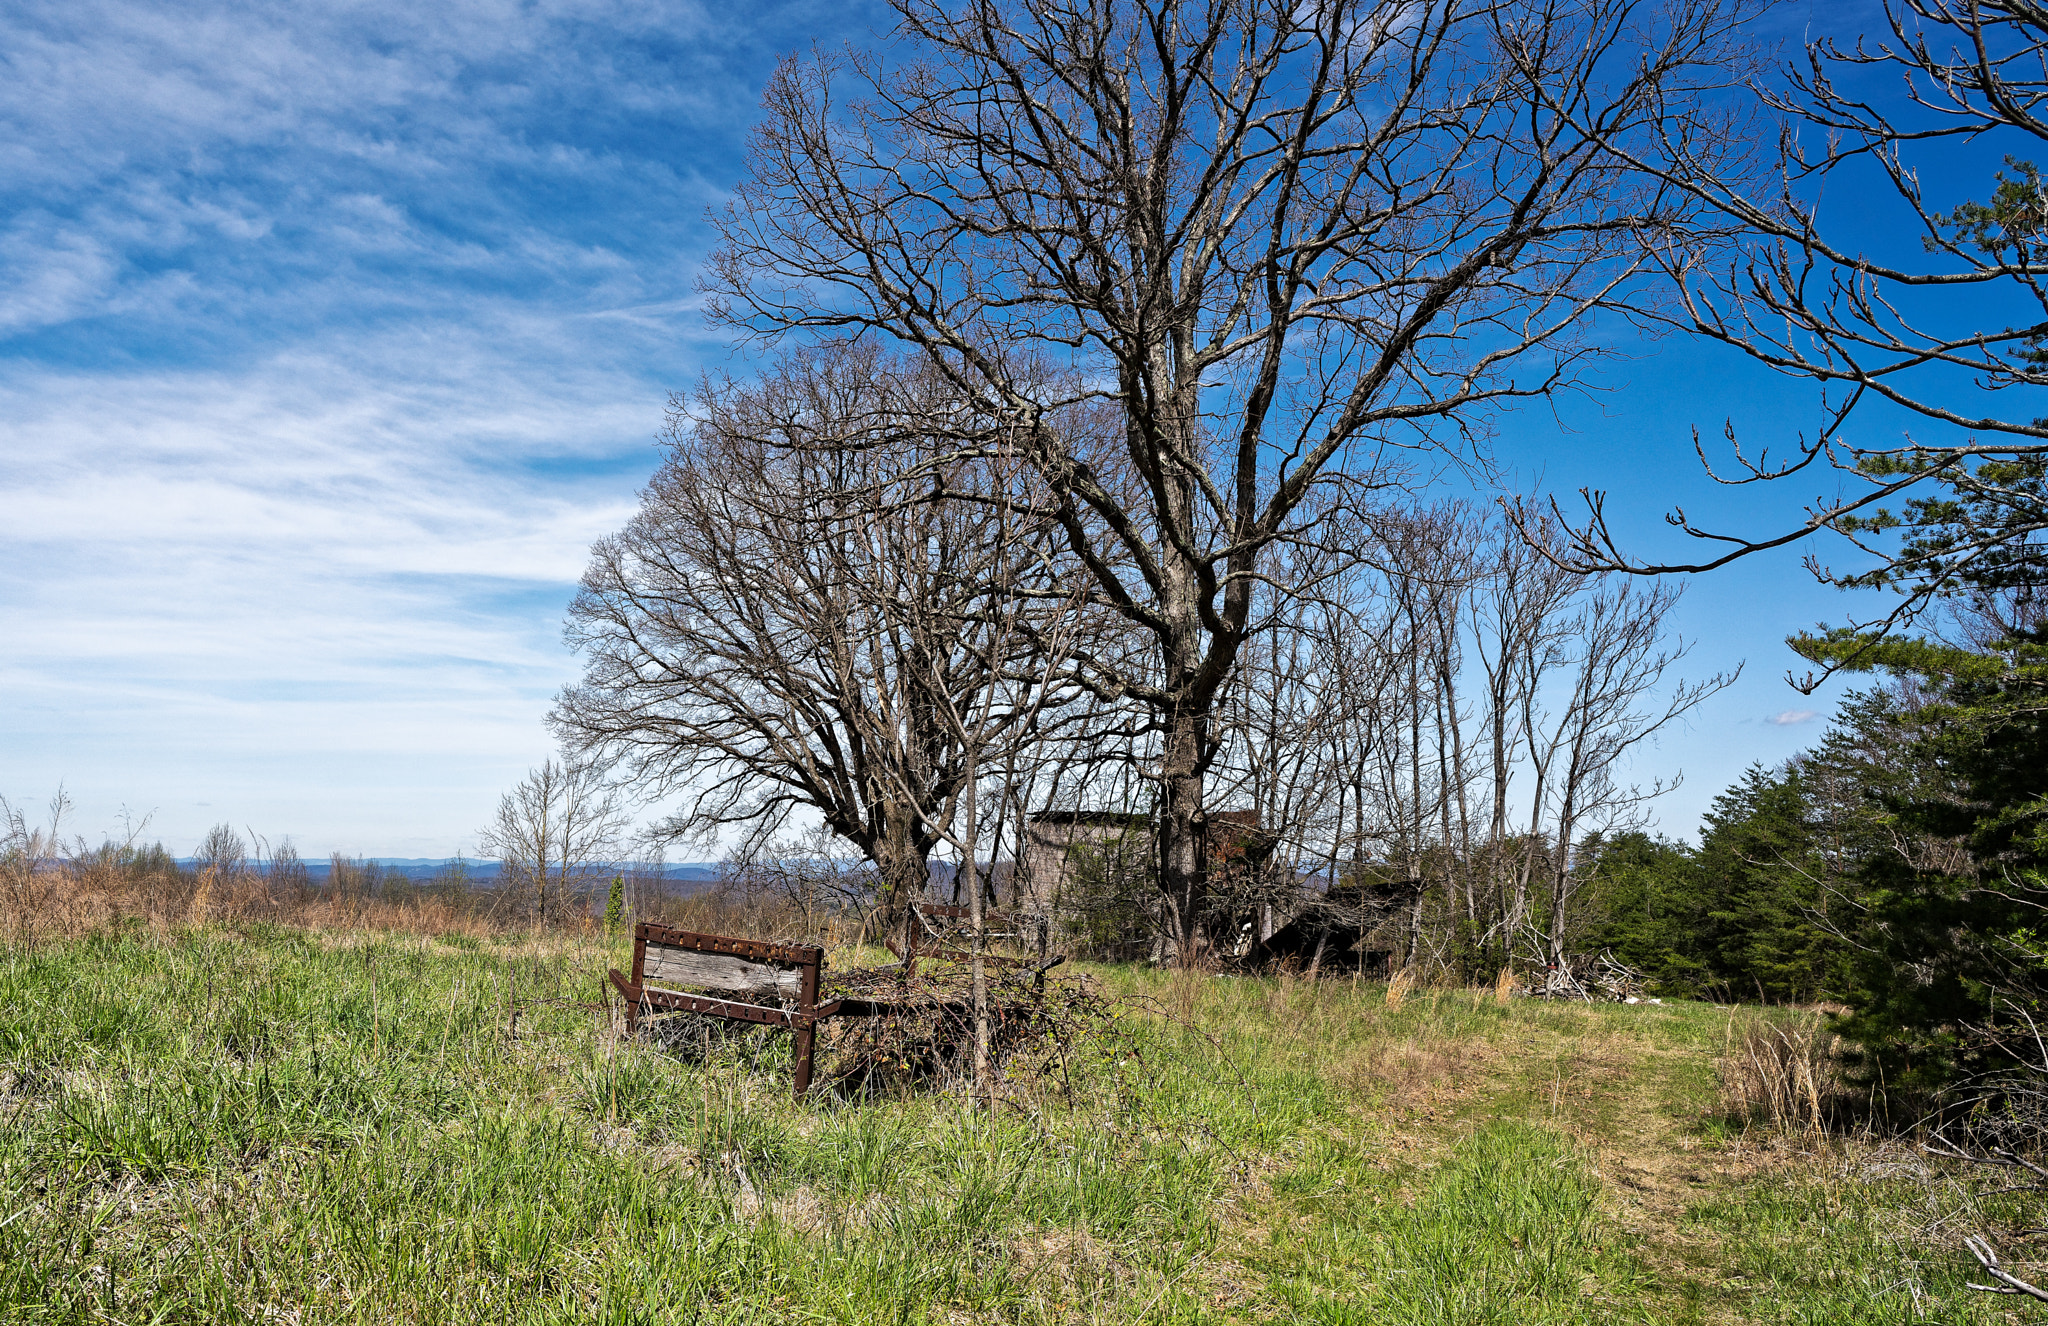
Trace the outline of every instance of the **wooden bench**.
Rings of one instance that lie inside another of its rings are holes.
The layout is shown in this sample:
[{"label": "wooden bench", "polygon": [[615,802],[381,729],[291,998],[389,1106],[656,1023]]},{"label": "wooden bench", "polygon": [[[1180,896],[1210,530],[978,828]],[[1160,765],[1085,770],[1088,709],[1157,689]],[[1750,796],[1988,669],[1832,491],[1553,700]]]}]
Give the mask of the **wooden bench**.
[{"label": "wooden bench", "polygon": [[[608,976],[628,1001],[628,1033],[636,1033],[643,1012],[688,1012],[794,1030],[793,1093],[800,1098],[808,1091],[813,1077],[816,1023],[841,1011],[840,1002],[819,1006],[818,993],[825,952],[817,946],[778,943],[692,932],[645,921],[635,925],[631,976],[612,969]],[[691,991],[715,991],[731,999]]]},{"label": "wooden bench", "polygon": [[[608,977],[626,999],[628,1034],[637,1034],[642,1017],[658,1012],[693,1013],[731,1021],[787,1028],[795,1033],[792,1091],[800,1100],[814,1081],[816,1024],[832,1017],[881,1017],[932,1004],[928,997],[879,990],[866,997],[847,997],[819,1003],[823,948],[685,931],[656,923],[636,923],[631,976],[611,968]],[[905,951],[888,942],[901,960],[899,966],[874,969],[873,974],[906,981],[914,977],[919,960],[969,964],[972,954],[955,948],[919,949],[914,943]],[[996,968],[1022,968],[1031,972],[1042,991],[1047,971],[1065,960],[1062,956],[1043,963],[984,954],[983,961]],[[954,1007],[957,1001],[942,1001],[941,1007]]]}]

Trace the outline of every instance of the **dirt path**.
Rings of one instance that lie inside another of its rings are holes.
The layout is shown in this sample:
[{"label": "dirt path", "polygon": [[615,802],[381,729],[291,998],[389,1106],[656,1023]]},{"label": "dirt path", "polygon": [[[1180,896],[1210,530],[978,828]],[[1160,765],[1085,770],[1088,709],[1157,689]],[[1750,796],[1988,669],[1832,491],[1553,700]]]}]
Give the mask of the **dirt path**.
[{"label": "dirt path", "polygon": [[1746,1321],[1732,1301],[1744,1296],[1725,1261],[1720,1234],[1708,1223],[1687,1218],[1698,1205],[1752,1177],[1758,1167],[1753,1154],[1701,1135],[1691,1078],[1700,1071],[1698,1050],[1661,1044],[1647,1037],[1572,1058],[1571,1077],[1582,1084],[1590,1109],[1563,1108],[1553,1122],[1566,1129],[1588,1153],[1622,1227],[1642,1241],[1642,1253],[1683,1301],[1696,1306],[1703,1321]]},{"label": "dirt path", "polygon": [[1609,1215],[1634,1240],[1671,1298],[1673,1322],[1721,1323],[1751,1320],[1740,1304],[1754,1292],[1733,1269],[1715,1224],[1690,1217],[1696,1209],[1754,1178],[1769,1159],[1736,1139],[1714,1137],[1703,1125],[1715,1097],[1714,1060],[1719,1047],[1707,1044],[1709,1030],[1699,1011],[1657,1008],[1632,1017],[1617,1009],[1589,1015],[1587,1026],[1546,1026],[1537,1019],[1498,1039],[1451,1046],[1423,1045],[1388,1052],[1388,1059],[1417,1054],[1439,1069],[1391,1091],[1384,1102],[1404,1145],[1423,1155],[1445,1155],[1473,1126],[1495,1118],[1521,1118],[1557,1129],[1581,1148],[1604,1191]]}]

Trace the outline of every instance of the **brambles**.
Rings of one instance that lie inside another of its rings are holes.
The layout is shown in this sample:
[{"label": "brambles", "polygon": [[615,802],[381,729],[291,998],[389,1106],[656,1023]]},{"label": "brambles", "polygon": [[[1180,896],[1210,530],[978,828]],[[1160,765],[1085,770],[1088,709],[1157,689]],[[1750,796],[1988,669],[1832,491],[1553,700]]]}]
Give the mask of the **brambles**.
[{"label": "brambles", "polygon": [[[838,1019],[824,1024],[820,1080],[843,1095],[855,1097],[958,1084],[973,1077],[974,1005],[970,974],[964,965],[951,964],[906,979],[890,969],[883,974],[853,971],[827,983],[830,996],[887,999],[899,1010],[880,1017]],[[1033,1083],[1059,1073],[1093,1039],[1117,1034],[1119,1007],[1086,977],[1039,976],[1027,969],[1008,968],[988,972],[989,1077],[1000,1088],[1029,1090]]]}]

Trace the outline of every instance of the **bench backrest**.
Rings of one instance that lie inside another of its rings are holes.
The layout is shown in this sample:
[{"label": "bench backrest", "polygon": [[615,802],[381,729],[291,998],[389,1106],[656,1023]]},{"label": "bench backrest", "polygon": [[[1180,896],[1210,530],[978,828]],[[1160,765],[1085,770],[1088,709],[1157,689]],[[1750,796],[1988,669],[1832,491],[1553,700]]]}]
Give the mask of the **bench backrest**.
[{"label": "bench backrest", "polygon": [[[787,944],[686,931],[646,921],[635,925],[631,981],[614,969],[608,978],[627,998],[628,1034],[637,1031],[642,1010],[698,1014],[791,1029],[795,1035],[795,1060],[792,1075],[792,1091],[800,1099],[809,1088],[812,1079],[816,1021],[836,1010],[837,1004],[819,1008],[818,996],[825,951],[818,946]],[[738,1000],[686,993],[663,986],[682,986],[743,996]]]},{"label": "bench backrest", "polygon": [[633,986],[682,987],[799,1000],[806,968],[814,971],[822,964],[823,950],[815,946],[782,944],[685,931],[656,923],[636,924],[632,979]]}]

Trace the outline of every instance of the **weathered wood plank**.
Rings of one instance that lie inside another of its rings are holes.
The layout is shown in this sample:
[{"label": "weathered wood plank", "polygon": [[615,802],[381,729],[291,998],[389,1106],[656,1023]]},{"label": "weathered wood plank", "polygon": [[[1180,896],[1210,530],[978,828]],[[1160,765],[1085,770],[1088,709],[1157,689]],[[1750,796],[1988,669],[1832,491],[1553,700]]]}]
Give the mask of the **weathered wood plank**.
[{"label": "weathered wood plank", "polygon": [[801,973],[747,961],[737,957],[686,950],[650,941],[646,946],[642,983],[732,991],[785,992],[793,997],[798,992]]}]

